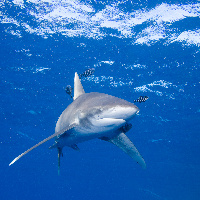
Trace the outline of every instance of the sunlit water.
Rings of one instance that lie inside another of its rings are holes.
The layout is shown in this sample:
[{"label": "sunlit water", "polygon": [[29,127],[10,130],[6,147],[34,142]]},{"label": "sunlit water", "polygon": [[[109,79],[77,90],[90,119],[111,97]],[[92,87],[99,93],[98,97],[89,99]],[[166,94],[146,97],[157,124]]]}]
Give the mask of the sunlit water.
[{"label": "sunlit water", "polygon": [[[1,121],[0,155],[1,163],[1,179],[0,184],[1,199],[60,199],[88,199],[115,199],[138,200],[145,199],[152,200],[156,199],[169,200],[200,200],[200,156],[200,138],[199,134],[200,126],[200,71],[200,1],[157,1],[153,3],[146,1],[119,1],[109,0],[105,1],[47,0],[14,0],[0,2],[0,23],[1,31],[0,66],[1,96],[0,101]],[[9,167],[8,164],[17,156],[38,142],[54,133],[56,121],[62,112],[72,101],[70,96],[65,93],[65,87],[73,84],[74,72],[82,73],[89,68],[95,68],[95,73],[91,76],[81,79],[85,92],[98,92],[105,93],[125,99],[132,102],[140,96],[149,96],[148,101],[141,103],[135,103],[140,109],[140,114],[132,121],[133,127],[127,134],[136,146],[146,161],[148,169],[144,170],[119,149],[104,141],[94,140],[79,144],[80,153],[66,147],[63,151],[64,156],[61,160],[61,175],[57,176],[57,151],[47,149],[53,144],[52,140],[39,147]]]}]

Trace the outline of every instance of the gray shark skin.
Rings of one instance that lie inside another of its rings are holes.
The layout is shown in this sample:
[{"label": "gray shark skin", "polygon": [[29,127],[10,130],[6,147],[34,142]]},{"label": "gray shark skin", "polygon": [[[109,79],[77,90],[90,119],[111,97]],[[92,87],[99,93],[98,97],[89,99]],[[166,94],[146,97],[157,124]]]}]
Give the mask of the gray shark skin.
[{"label": "gray shark skin", "polygon": [[128,123],[139,112],[139,108],[132,103],[127,101],[107,94],[94,92],[89,93],[85,93],[80,80],[77,73],[75,73],[74,84],[74,95],[73,102],[63,111],[58,120],[55,129],[55,133],[37,144],[26,151],[14,159],[9,165],[10,166],[20,158],[32,150],[50,139],[55,138],[55,144],[49,148],[58,148],[58,174],[60,170],[60,156],[62,153],[63,146],[67,146],[72,148],[75,150],[79,150],[77,144],[85,141],[97,138],[114,144],[121,149],[126,153],[144,168],[147,168],[144,160],[134,145],[125,134],[131,127]]}]

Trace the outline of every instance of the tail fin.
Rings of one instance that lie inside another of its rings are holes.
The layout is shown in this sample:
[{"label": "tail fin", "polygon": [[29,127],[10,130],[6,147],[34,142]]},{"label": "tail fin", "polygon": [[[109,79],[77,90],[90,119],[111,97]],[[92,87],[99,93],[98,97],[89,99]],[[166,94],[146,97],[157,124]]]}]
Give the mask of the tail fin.
[{"label": "tail fin", "polygon": [[62,154],[62,148],[57,147],[59,148],[57,148],[58,152],[58,175],[60,175],[60,157]]}]

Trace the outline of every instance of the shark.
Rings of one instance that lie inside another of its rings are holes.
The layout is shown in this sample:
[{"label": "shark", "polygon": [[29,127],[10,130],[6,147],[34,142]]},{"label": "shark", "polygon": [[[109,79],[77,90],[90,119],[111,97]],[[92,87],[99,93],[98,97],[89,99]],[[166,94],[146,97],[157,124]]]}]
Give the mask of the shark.
[{"label": "shark", "polygon": [[9,165],[10,166],[22,157],[37,147],[55,137],[55,143],[49,149],[57,148],[58,152],[58,175],[60,172],[60,158],[62,154],[62,149],[66,146],[78,151],[79,151],[78,143],[79,143],[97,138],[111,143],[118,147],[131,157],[134,160],[143,168],[146,169],[146,164],[143,158],[135,146],[127,136],[126,133],[132,128],[132,124],[129,122],[139,113],[139,108],[132,103],[120,98],[103,93],[93,92],[89,93],[85,93],[78,74],[76,71],[74,79],[74,94],[73,101],[62,113],[57,121],[54,134],[51,135],[27,150],[14,159]]}]

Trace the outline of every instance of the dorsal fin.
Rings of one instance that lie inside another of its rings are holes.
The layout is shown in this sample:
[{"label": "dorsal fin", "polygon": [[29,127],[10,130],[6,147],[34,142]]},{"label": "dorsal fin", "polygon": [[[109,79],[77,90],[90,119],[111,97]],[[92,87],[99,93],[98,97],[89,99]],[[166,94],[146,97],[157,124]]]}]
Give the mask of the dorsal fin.
[{"label": "dorsal fin", "polygon": [[57,147],[59,148],[57,148],[58,152],[58,175],[60,175],[60,157],[62,154],[62,148]]},{"label": "dorsal fin", "polygon": [[74,100],[80,96],[81,95],[85,93],[85,92],[82,85],[78,75],[76,71],[75,73],[74,82],[74,96],[73,100]]}]

